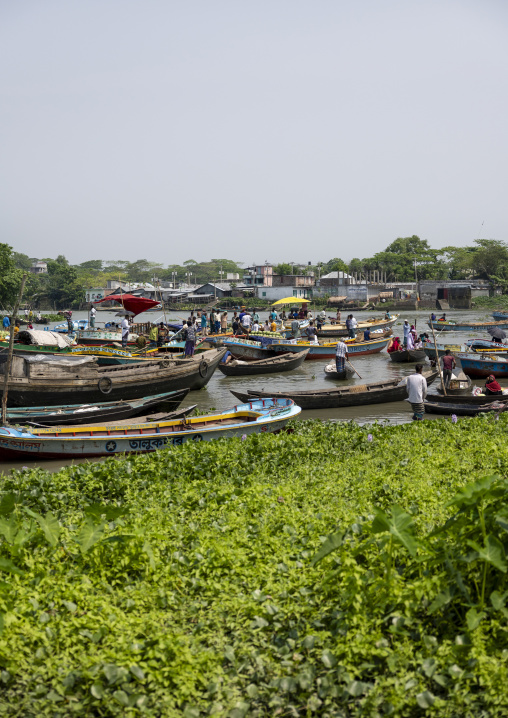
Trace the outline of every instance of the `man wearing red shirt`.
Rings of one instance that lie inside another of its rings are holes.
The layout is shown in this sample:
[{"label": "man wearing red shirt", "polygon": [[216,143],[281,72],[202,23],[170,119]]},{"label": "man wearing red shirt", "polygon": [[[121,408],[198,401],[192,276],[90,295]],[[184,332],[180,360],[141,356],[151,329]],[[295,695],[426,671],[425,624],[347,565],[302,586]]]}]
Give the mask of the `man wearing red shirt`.
[{"label": "man wearing red shirt", "polygon": [[441,359],[441,363],[444,383],[446,389],[449,385],[453,370],[456,366],[456,362],[454,357],[451,354],[450,350],[446,350],[444,355]]}]

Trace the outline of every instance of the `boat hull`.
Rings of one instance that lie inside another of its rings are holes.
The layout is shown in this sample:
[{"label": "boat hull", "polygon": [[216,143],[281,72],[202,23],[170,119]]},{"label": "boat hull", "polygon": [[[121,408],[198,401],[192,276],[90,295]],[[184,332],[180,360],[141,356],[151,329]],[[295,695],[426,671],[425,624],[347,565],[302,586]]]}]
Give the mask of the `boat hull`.
[{"label": "boat hull", "polygon": [[[382,382],[345,388],[317,390],[313,392],[268,392],[252,390],[244,392],[230,390],[234,396],[242,400],[253,400],[259,397],[290,398],[304,410],[338,408],[400,401],[407,398],[406,385],[398,386],[399,379],[387,382]],[[437,370],[424,374],[429,386],[438,375]]]},{"label": "boat hull", "polygon": [[[398,318],[398,315],[388,320],[383,319],[370,321],[363,321],[359,322],[355,332],[358,333],[363,332],[364,329],[369,328],[372,330],[379,329],[385,329],[390,328],[394,325]],[[317,331],[318,337],[347,337],[349,333],[344,323],[334,324],[336,325],[328,324],[323,325],[320,330]]]},{"label": "boat hull", "polygon": [[497,411],[505,411],[508,404],[508,397],[505,401],[499,402],[500,406],[495,402],[491,402],[491,404],[476,405],[474,404],[461,404],[433,402],[424,402],[425,410],[426,413],[442,415],[470,416]]},{"label": "boat hull", "polygon": [[242,364],[236,364],[233,362],[229,364],[219,364],[218,369],[226,376],[240,376],[261,375],[292,371],[302,365],[307,355],[305,351],[295,355],[291,354],[276,356],[271,356],[270,358],[257,361],[253,361]]},{"label": "boat hull", "polygon": [[[322,344],[314,344],[306,342],[296,344],[284,343],[268,345],[267,350],[271,352],[300,352],[306,349],[310,349],[309,353],[306,358],[308,360],[333,359],[336,355],[336,350],[337,342],[330,342]],[[359,356],[372,354],[381,352],[387,345],[390,340],[386,339],[372,340],[365,342],[358,342],[347,344],[347,350],[349,355]]]},{"label": "boat hull", "polygon": [[[0,457],[5,459],[22,458],[40,459],[45,458],[88,458],[125,454],[153,452],[167,446],[178,446],[188,442],[197,442],[213,440],[218,438],[240,436],[268,432],[272,433],[282,430],[289,420],[297,417],[301,408],[286,400],[253,400],[233,408],[230,414],[219,414],[181,420],[185,422],[160,422],[152,424],[112,425],[91,429],[88,437],[86,431],[70,432],[75,427],[69,427],[62,432],[46,429],[30,432],[0,427]],[[229,424],[222,426],[217,425],[224,417],[229,415],[233,418]],[[252,415],[251,420],[241,420],[242,415]]]},{"label": "boat hull", "polygon": [[428,326],[436,331],[462,332],[479,331],[487,331],[492,328],[508,329],[508,318],[503,321],[487,323],[475,322],[467,324],[463,324],[450,322],[432,321],[427,322]]},{"label": "boat hull", "polygon": [[388,353],[392,362],[399,363],[412,363],[426,361],[427,356],[425,350],[399,350]]},{"label": "boat hull", "polygon": [[130,401],[110,402],[99,402],[94,405],[60,405],[48,410],[48,407],[35,407],[31,409],[7,410],[7,423],[11,425],[16,424],[34,424],[48,426],[59,426],[89,424],[99,421],[103,422],[118,421],[136,416],[142,413],[148,414],[158,406],[163,405],[169,411],[176,410],[189,391],[188,389],[171,392]]},{"label": "boat hull", "polygon": [[[184,389],[195,390],[204,387],[210,380],[220,361],[226,353],[225,349],[207,351],[191,359],[169,359],[158,362],[123,366],[99,367],[80,378],[80,374],[64,376],[56,372],[54,376],[33,377],[23,377],[11,376],[8,383],[8,406],[50,406],[67,403],[70,395],[78,403],[88,403],[105,401],[138,399],[146,396]],[[165,367],[165,361],[170,365]]]},{"label": "boat hull", "polygon": [[467,376],[479,378],[487,377],[492,374],[496,377],[508,377],[508,361],[500,361],[476,355],[472,356],[473,355],[458,354],[456,358],[460,359],[462,370]]}]

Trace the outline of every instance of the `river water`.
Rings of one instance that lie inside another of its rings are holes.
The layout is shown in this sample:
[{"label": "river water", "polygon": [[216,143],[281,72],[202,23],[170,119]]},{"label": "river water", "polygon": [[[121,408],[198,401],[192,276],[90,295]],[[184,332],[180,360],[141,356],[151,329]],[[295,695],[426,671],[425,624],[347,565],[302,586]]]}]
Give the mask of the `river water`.
[{"label": "river water", "polygon": [[[389,380],[404,376],[414,371],[414,364],[393,364],[385,350],[377,354],[355,357],[352,362],[361,376],[338,383],[325,378],[324,367],[330,360],[307,361],[298,369],[290,373],[245,377],[226,377],[217,370],[206,387],[202,390],[189,392],[181,407],[196,404],[201,412],[230,409],[237,401],[229,389],[258,389],[279,391],[320,389]],[[400,402],[336,409],[305,411],[300,415],[301,419],[319,419],[335,421],[355,421],[361,424],[383,421],[392,424],[399,424],[411,421],[412,414],[408,402]],[[420,331],[427,331],[432,341],[432,334],[427,325],[429,310],[401,312],[394,328],[394,336],[403,336],[402,326],[405,318]],[[73,462],[48,460],[39,463],[22,460],[18,462],[0,462],[0,473],[5,473],[14,468],[41,466],[53,471]],[[493,321],[489,309],[468,311],[447,311],[448,318],[458,322]],[[487,334],[473,333],[443,332],[437,340],[443,343],[462,343],[471,338],[488,338]],[[96,327],[107,321],[119,321],[114,312],[101,311],[97,313]],[[138,316],[135,321],[146,322],[164,319],[162,313],[150,312]],[[169,312],[165,314],[168,321],[176,321],[187,316],[187,313]],[[86,312],[73,312],[73,319],[87,318]],[[426,420],[444,420],[442,416],[426,415]],[[356,319],[363,320],[367,315],[363,312],[359,312]],[[259,312],[260,317],[264,320],[268,312]],[[430,393],[436,390],[430,386]],[[329,312],[330,317],[335,313]]]}]

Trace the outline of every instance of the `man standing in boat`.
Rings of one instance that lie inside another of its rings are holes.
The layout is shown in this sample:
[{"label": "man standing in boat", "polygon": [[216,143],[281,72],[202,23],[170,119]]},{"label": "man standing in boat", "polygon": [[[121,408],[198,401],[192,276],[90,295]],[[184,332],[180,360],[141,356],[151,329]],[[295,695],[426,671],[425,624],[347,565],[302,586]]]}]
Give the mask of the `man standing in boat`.
[{"label": "man standing in boat", "polygon": [[336,371],[339,373],[343,373],[345,370],[345,362],[348,358],[348,349],[346,344],[342,340],[338,340],[336,348]]},{"label": "man standing in boat", "polygon": [[406,387],[408,395],[407,401],[410,403],[413,411],[413,420],[423,420],[425,410],[424,405],[424,401],[427,395],[427,382],[425,378],[422,374],[423,368],[423,364],[416,364],[415,369],[415,374],[408,376],[406,382]]},{"label": "man standing in boat", "polygon": [[96,309],[93,305],[90,310],[90,327],[92,328],[96,327],[95,326]]},{"label": "man standing in boat", "polygon": [[453,370],[456,366],[455,357],[451,353],[449,349],[447,349],[444,356],[442,356],[440,360],[442,368],[443,380],[444,380],[445,388],[448,388],[451,378]]},{"label": "man standing in boat", "polygon": [[404,322],[403,327],[403,343],[405,347],[407,347],[408,339],[411,330],[407,318]]}]

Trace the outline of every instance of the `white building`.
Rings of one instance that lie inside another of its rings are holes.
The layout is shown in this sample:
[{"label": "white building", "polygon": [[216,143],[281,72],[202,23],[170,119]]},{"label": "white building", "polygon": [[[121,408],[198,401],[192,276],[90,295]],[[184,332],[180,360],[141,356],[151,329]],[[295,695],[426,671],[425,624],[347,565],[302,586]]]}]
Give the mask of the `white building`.
[{"label": "white building", "polygon": [[293,296],[295,298],[307,298],[310,300],[312,297],[312,287],[298,286],[300,287],[286,286],[259,286],[255,288],[256,295],[258,298],[270,301],[276,301],[284,298]]}]

